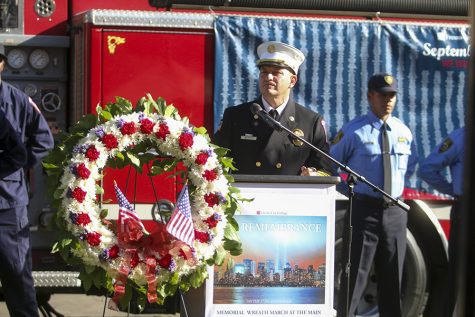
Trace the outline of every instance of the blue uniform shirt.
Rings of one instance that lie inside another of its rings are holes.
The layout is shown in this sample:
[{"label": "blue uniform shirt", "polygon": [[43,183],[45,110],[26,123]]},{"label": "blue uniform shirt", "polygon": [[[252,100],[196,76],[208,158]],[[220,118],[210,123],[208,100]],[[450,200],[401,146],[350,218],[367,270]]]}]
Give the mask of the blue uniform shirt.
[{"label": "blue uniform shirt", "polygon": [[30,168],[40,162],[54,146],[54,141],[47,123],[36,104],[24,92],[3,81],[0,84],[0,110],[25,146],[27,154],[26,159],[26,163],[20,168],[5,176],[0,179],[0,209],[8,209],[20,206],[27,206],[29,200],[26,181],[23,168]]},{"label": "blue uniform shirt", "polygon": [[[452,132],[442,143],[438,144],[432,152],[421,164],[418,173],[421,178],[430,185],[440,192],[446,194],[453,196],[460,196],[462,193],[463,167],[464,147],[465,126]],[[449,166],[452,182],[449,182],[446,177],[441,173]]]},{"label": "blue uniform shirt", "polygon": [[[360,116],[345,124],[333,141],[333,143],[330,149],[331,156],[364,177],[370,182],[382,189],[384,185],[384,180],[383,159],[381,147],[381,130],[383,123],[371,110],[366,115]],[[398,197],[402,195],[406,178],[410,177],[414,171],[417,163],[417,153],[411,132],[408,127],[397,118],[390,116],[386,121],[389,141],[392,173],[392,192],[388,194],[394,197]],[[355,193],[367,195],[378,198],[382,197],[382,193],[376,192],[369,186],[361,182],[357,182],[355,189]],[[347,189],[343,183],[338,186],[339,191],[347,194]]]},{"label": "blue uniform shirt", "polygon": [[0,110],[0,178],[3,178],[13,173],[22,167],[26,165],[27,159],[27,154],[25,146],[9,122],[5,117],[4,113]]}]

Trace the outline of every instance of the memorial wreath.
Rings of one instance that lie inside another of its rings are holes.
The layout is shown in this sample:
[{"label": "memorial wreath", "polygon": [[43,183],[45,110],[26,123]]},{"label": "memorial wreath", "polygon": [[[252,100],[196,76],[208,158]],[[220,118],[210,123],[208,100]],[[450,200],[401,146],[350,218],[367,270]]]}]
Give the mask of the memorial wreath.
[{"label": "memorial wreath", "polygon": [[[46,170],[56,212],[53,224],[60,231],[60,237],[52,250],[60,253],[67,263],[75,265],[80,271],[80,278],[86,290],[92,287],[105,288],[114,294],[113,300],[125,306],[131,298],[132,289],[136,289],[141,303],[146,301],[162,303],[165,297],[173,294],[179,289],[186,291],[191,287],[199,287],[207,277],[207,265],[221,265],[228,254],[237,255],[242,252],[234,216],[238,203],[238,190],[230,185],[232,179],[227,172],[233,168],[231,160],[225,156],[226,150],[211,144],[205,129],[191,126],[187,118],[179,116],[177,109],[160,98],[155,100],[148,94],[139,101],[134,109],[130,101],[120,97],[114,102],[96,109],[97,115],[90,114],[82,118],[61,141],[44,161],[43,165]],[[192,240],[178,239],[167,230],[167,215],[162,222],[157,222],[149,234],[139,220],[121,224],[106,218],[107,212],[101,203],[100,198],[104,191],[100,184],[105,167],[124,168],[131,165],[141,173],[146,166],[149,176],[159,175],[169,172],[182,173],[181,178],[187,180],[186,189],[190,194],[187,203],[191,212]]]}]

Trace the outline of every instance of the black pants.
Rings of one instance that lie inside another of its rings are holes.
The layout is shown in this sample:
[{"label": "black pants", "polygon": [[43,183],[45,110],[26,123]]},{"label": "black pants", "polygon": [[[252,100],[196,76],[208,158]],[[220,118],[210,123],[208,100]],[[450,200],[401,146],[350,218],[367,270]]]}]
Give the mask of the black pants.
[{"label": "black pants", "polygon": [[29,226],[26,219],[27,211],[26,206],[16,207],[16,208],[0,210],[0,278],[7,307],[11,317],[32,317],[39,316],[33,279],[32,276],[32,264],[30,242],[30,235]]},{"label": "black pants", "polygon": [[[351,249],[351,259],[349,293],[349,311],[348,316],[353,317],[364,292],[371,267],[374,263],[378,286],[377,291],[380,317],[402,317],[400,292],[403,266],[406,249],[406,236],[407,212],[396,206],[387,205],[384,200],[364,199],[360,197],[354,199],[352,221],[353,231]],[[342,288],[339,298],[344,299],[346,290]],[[339,304],[339,316],[343,316],[342,303]],[[344,286],[346,281],[342,281]]]}]

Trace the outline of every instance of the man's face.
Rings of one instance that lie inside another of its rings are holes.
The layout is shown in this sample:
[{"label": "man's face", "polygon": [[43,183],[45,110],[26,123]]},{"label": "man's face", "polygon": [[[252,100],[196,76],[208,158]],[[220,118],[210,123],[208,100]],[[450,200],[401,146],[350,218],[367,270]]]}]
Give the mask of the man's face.
[{"label": "man's face", "polygon": [[297,76],[293,74],[287,69],[276,66],[270,66],[264,65],[260,67],[259,80],[259,87],[261,94],[265,97],[273,98],[277,98],[281,97],[284,98],[289,95],[292,87],[296,84],[297,80]]},{"label": "man's face", "polygon": [[376,116],[380,118],[387,118],[391,114],[394,109],[396,102],[397,97],[395,92],[384,92],[368,91],[368,99],[371,106],[371,109]]},{"label": "man's face", "polygon": [[3,71],[5,66],[6,62],[1,56],[0,58],[0,73]]}]

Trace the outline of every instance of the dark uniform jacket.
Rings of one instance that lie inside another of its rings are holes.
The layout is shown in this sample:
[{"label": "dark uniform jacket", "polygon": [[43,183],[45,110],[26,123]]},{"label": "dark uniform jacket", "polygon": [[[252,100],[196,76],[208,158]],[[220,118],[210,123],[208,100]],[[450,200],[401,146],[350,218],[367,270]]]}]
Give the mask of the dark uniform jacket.
[{"label": "dark uniform jacket", "polygon": [[18,136],[16,132],[12,127],[8,120],[6,120],[4,113],[0,111],[0,179],[7,176],[26,165],[27,159],[26,149],[23,143]]},{"label": "dark uniform jacket", "polygon": [[[42,159],[54,145],[53,137],[46,121],[40,112],[37,106],[28,96],[18,89],[3,81],[0,84],[0,111],[4,114],[5,118],[10,124],[26,147],[27,155],[27,159],[23,167],[28,168],[32,167]],[[19,168],[0,178],[0,209],[7,209],[19,206],[26,206],[28,203],[28,196],[26,182],[23,168]]]},{"label": "dark uniform jacket", "polygon": [[[263,122],[251,112],[251,104],[258,103],[263,109],[261,97],[257,100],[228,108],[224,112],[221,125],[215,135],[214,143],[231,151],[227,154],[233,158],[239,174],[286,175],[299,175],[301,166],[312,167],[329,172],[333,171],[332,163],[297,140],[293,140],[286,131],[275,131]],[[322,116],[294,102],[290,99],[279,119],[280,123],[294,132],[298,129],[303,132],[303,138],[326,153],[330,152]]]}]

